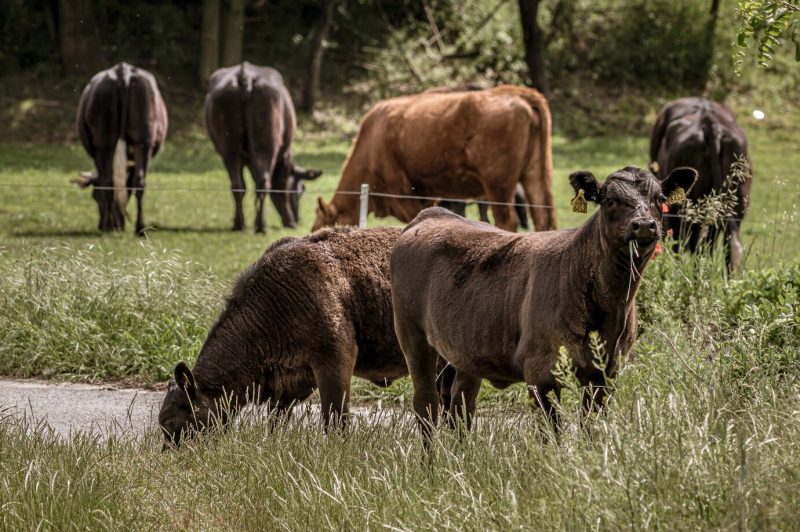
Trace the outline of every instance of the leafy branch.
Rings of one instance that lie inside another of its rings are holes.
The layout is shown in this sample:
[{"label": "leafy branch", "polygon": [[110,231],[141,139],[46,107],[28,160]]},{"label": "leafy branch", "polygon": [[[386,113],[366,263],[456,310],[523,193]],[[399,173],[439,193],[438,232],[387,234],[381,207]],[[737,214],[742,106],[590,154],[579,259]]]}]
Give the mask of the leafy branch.
[{"label": "leafy branch", "polygon": [[[767,66],[774,56],[784,37],[788,33],[795,46],[795,59],[800,63],[800,6],[797,0],[740,0],[737,13],[741,23],[737,38],[737,44],[744,49],[749,48],[751,44],[755,44],[757,61],[762,66]],[[742,50],[737,54],[736,63],[736,68],[739,73],[747,50]]]}]

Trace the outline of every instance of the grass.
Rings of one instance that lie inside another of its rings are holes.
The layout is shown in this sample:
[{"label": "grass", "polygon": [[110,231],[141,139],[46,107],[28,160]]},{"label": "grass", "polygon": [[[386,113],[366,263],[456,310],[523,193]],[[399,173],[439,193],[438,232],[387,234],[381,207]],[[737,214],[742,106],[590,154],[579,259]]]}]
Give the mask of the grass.
[{"label": "grass", "polygon": [[[719,260],[675,258],[676,263],[659,262],[650,276],[650,295],[641,301],[650,321],[638,344],[637,356],[620,374],[607,413],[580,425],[577,394],[566,393],[563,401],[565,429],[557,440],[545,426],[543,418],[504,400],[493,407],[480,406],[478,427],[460,442],[449,430],[435,432],[432,456],[425,458],[410,413],[398,409],[377,422],[359,418],[346,432],[327,435],[304,413],[268,435],[263,412],[249,412],[234,430],[209,435],[171,453],[159,453],[158,434],[123,435],[104,440],[86,433],[63,439],[9,417],[0,420],[0,521],[3,528],[58,527],[68,523],[77,528],[190,529],[510,529],[624,529],[794,528],[800,506],[800,455],[795,451],[800,432],[800,389],[797,267],[777,270],[731,285],[709,280],[709,273],[722,266]],[[683,315],[670,315],[657,295],[671,300],[688,289],[707,289]],[[725,324],[726,336],[702,342],[707,326]],[[792,309],[781,323],[769,319],[780,299]],[[771,333],[750,330],[759,323],[773,327]]]},{"label": "grass", "polygon": [[[433,457],[426,461],[409,413],[403,410],[411,393],[407,378],[385,391],[359,381],[354,389],[357,399],[394,399],[401,407],[379,424],[359,420],[348,431],[325,436],[314,422],[301,416],[267,436],[262,412],[243,419],[236,429],[204,438],[175,453],[161,454],[156,432],[103,439],[96,433],[62,437],[0,412],[0,529],[48,528],[227,529],[419,529],[794,528],[800,506],[800,455],[795,451],[800,434],[800,239],[796,235],[800,185],[795,170],[800,164],[792,120],[767,107],[767,121],[754,121],[747,111],[760,102],[739,102],[740,118],[749,135],[756,175],[742,239],[748,251],[743,273],[727,279],[720,254],[708,259],[664,254],[648,269],[638,302],[642,326],[633,357],[618,378],[607,414],[580,425],[577,394],[566,391],[562,403],[565,432],[555,441],[539,415],[531,415],[523,386],[482,390],[478,428],[461,442],[446,430],[436,434]],[[269,234],[252,234],[252,197],[248,195],[247,232],[231,233],[232,203],[224,170],[206,138],[190,133],[170,145],[156,163],[146,193],[146,216],[152,228],[147,242],[126,234],[103,235],[96,231],[96,211],[89,192],[68,186],[68,179],[91,163],[76,144],[2,143],[0,151],[0,374],[81,379],[135,378],[148,384],[166,379],[177,359],[192,361],[235,276],[277,237],[308,232],[317,194],[330,198],[349,145],[341,136],[308,134],[295,147],[300,164],[325,170],[323,178],[310,184],[302,203],[302,229],[280,230],[273,209],[268,210]],[[568,173],[584,167],[601,177],[625,164],[646,165],[646,138],[616,134],[605,138],[555,139],[555,193],[561,227],[578,226],[587,216],[569,212]],[[172,188],[214,189],[191,192]]]}]

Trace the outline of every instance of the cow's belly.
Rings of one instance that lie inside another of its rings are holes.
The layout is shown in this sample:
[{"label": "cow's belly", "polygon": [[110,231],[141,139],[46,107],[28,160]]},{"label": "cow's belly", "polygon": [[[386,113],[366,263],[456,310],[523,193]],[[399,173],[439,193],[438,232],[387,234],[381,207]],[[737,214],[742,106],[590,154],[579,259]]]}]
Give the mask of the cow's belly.
[{"label": "cow's belly", "polygon": [[[491,297],[481,298],[458,298],[428,314],[424,327],[428,342],[441,356],[456,368],[469,374],[493,381],[517,382],[523,379],[522,369],[517,362],[516,354],[518,349],[519,335],[515,326],[519,316],[497,309],[492,311]],[[479,300],[483,304],[475,304]]]}]

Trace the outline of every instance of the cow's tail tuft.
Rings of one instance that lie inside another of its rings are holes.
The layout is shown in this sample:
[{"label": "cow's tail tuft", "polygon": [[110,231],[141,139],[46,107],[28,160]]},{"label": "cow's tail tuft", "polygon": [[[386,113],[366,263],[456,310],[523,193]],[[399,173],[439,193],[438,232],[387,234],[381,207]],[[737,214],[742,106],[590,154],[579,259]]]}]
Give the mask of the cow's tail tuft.
[{"label": "cow's tail tuft", "polygon": [[128,201],[127,178],[127,147],[126,142],[122,136],[117,141],[112,163],[113,171],[113,179],[114,199],[121,212],[128,218],[127,205]]}]

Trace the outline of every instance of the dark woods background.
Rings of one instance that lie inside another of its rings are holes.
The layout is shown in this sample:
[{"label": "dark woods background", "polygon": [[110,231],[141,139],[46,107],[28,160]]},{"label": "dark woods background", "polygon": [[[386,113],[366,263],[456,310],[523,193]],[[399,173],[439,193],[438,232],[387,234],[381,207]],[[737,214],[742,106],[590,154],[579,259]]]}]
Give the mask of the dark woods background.
[{"label": "dark woods background", "polygon": [[[435,85],[525,83],[546,91],[557,114],[556,127],[569,134],[597,134],[611,127],[643,132],[653,99],[688,94],[705,94],[716,99],[753,90],[752,76],[737,77],[733,73],[733,41],[736,33],[735,0],[148,0],[121,2],[110,0],[6,0],[0,3],[0,96],[5,104],[24,108],[11,111],[12,132],[35,135],[24,118],[47,114],[47,109],[73,101],[91,74],[122,60],[147,68],[157,74],[176,126],[197,122],[205,80],[214,69],[244,60],[274,66],[283,73],[299,108],[305,111],[337,104],[355,111],[380,98],[421,90]],[[798,84],[792,79],[779,90],[793,92]],[[778,72],[789,67],[778,61],[770,67]],[[41,134],[47,136],[54,130],[48,126]]]}]

